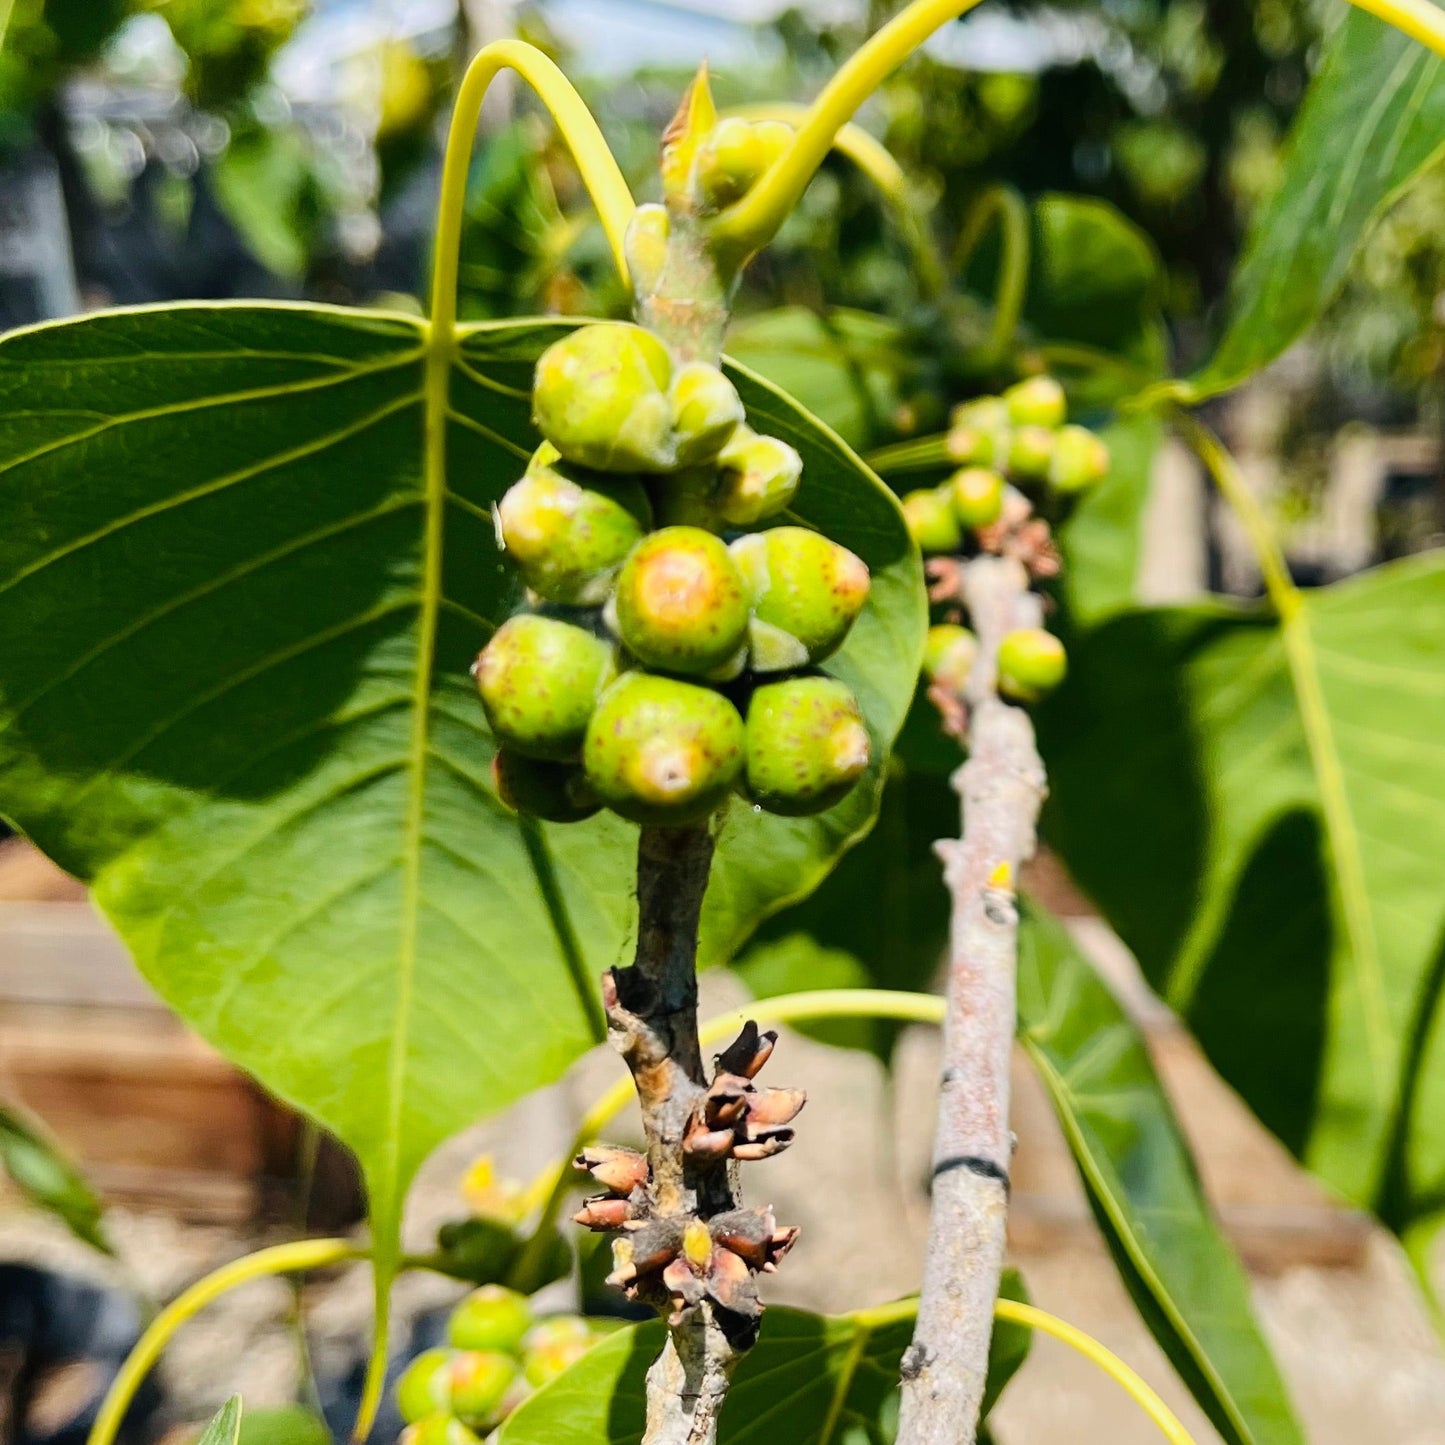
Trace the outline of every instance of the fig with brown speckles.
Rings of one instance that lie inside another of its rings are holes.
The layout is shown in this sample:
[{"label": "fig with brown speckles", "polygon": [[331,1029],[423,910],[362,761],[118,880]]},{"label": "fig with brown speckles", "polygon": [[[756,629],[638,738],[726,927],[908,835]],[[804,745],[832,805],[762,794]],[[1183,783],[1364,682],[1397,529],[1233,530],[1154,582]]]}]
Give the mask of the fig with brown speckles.
[{"label": "fig with brown speckles", "polygon": [[752,696],[747,715],[746,787],[749,797],[769,811],[795,817],[816,813],[835,805],[847,795],[866,771],[871,755],[870,740],[856,699],[846,684],[834,678],[815,676],[784,679],[758,688]]},{"label": "fig with brown speckles", "polygon": [[731,551],[748,583],[756,618],[798,639],[814,664],[828,657],[841,646],[866,602],[870,587],[868,567],[856,555],[820,534],[801,527],[781,527],[745,536],[732,543]]}]

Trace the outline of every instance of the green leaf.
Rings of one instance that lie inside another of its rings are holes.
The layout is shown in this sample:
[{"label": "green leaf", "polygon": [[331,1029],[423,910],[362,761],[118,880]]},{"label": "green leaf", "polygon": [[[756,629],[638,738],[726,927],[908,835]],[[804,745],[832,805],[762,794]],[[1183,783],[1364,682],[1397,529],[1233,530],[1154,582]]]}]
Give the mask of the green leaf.
[{"label": "green leaf", "polygon": [[255,258],[276,275],[295,282],[301,280],[324,221],[322,197],[306,138],[298,130],[251,125],[237,130],[208,173],[217,204]]},{"label": "green leaf", "polygon": [[[520,594],[495,548],[490,509],[535,446],[528,393],[533,360],[564,327],[525,322],[464,328],[453,368],[424,366],[424,327],[402,316],[314,308],[238,304],[108,313],[9,335],[0,351],[0,809],[66,869],[85,879],[160,994],[221,1051],[350,1145],[364,1164],[384,1277],[405,1189],[421,1160],[446,1136],[557,1076],[602,1034],[596,975],[624,957],[630,932],[636,829],[608,816],[566,829],[520,824],[493,795],[488,742],[468,663]],[[705,958],[728,957],[766,912],[809,890],[871,822],[886,756],[913,689],[925,622],[919,565],[893,498],[834,437],[763,381],[736,373],[754,422],[797,445],[808,467],[797,514],[859,553],[873,570],[874,591],[846,648],[828,665],[855,687],[875,742],[874,774],[840,806],[814,819],[774,819],[737,804],[725,823],[703,925]]]},{"label": "green leaf", "polygon": [[35,1205],[57,1216],[78,1239],[110,1255],[114,1251],[104,1231],[102,1206],[77,1169],[35,1120],[14,1107],[0,1105],[0,1162],[18,1190]]},{"label": "green leaf", "polygon": [[208,1424],[198,1439],[195,1445],[239,1445],[242,1417],[242,1399],[238,1393],[230,1397]]},{"label": "green leaf", "polygon": [[1152,1334],[1229,1445],[1302,1445],[1304,1437],[1254,1313],[1246,1274],[1209,1213],[1191,1155],[1140,1033],[1055,919],[1031,907],[1021,939],[1019,966],[1020,1040],[1049,1094],[1096,1219],[1123,1281]]},{"label": "green leaf", "polygon": [[[720,1422],[718,1445],[841,1445],[851,1430],[876,1430],[894,1400],[901,1358],[913,1335],[915,1300],[833,1318],[775,1306],[765,1313],[760,1339],[736,1372]],[[633,1445],[645,1431],[645,1373],[662,1348],[666,1333],[660,1322],[622,1329],[594,1348],[564,1374],[522,1404],[502,1426],[498,1445]],[[995,1329],[989,1369],[988,1402],[991,1407],[1028,1353],[1030,1330],[1002,1323]],[[1008,1271],[1003,1285],[1006,1298],[1026,1298],[1016,1272]]]},{"label": "green leaf", "polygon": [[239,1422],[239,1431],[232,1445],[329,1445],[333,1438],[324,1420],[303,1406],[292,1404],[244,1412]]},{"label": "green leaf", "polygon": [[1294,122],[1283,169],[1285,179],[1253,219],[1234,278],[1223,337],[1208,365],[1176,389],[1182,399],[1197,400],[1229,389],[1280,355],[1311,326],[1340,287],[1356,250],[1384,209],[1441,154],[1445,123],[1445,79],[1440,58],[1387,23],[1353,9],[1334,34]]},{"label": "green leaf", "polygon": [[1189,1023],[1218,1070],[1281,1140],[1347,1198],[1376,1210],[1397,1231],[1439,1211],[1445,1196],[1445,1056],[1440,995],[1445,969],[1445,891],[1440,888],[1440,859],[1445,853],[1445,749],[1445,558],[1437,553],[1302,595],[1284,628],[1264,611],[1215,604],[1127,613],[1073,640],[1071,679],[1038,715],[1052,786],[1045,827],[1073,871],[1138,957],[1153,985]]}]

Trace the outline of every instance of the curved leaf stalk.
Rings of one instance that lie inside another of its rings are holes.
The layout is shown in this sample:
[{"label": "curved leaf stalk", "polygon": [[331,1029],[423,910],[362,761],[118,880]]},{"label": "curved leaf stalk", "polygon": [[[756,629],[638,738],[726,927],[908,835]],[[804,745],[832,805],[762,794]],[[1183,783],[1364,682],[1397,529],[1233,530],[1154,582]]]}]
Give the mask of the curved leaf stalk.
[{"label": "curved leaf stalk", "polygon": [[105,1396],[87,1440],[87,1445],[113,1445],[135,1394],[175,1333],[201,1310],[232,1289],[253,1280],[274,1275],[316,1269],[368,1257],[368,1251],[342,1239],[315,1239],[289,1243],[258,1251],[222,1266],[186,1289],[156,1316],[120,1369]]},{"label": "curved leaf stalk", "polygon": [[996,655],[1003,638],[1015,628],[1039,625],[1040,605],[1021,562],[986,556],[961,564],[962,594],[979,641],[979,655],[967,685],[969,759],[953,776],[963,807],[962,840],[938,844],[954,906],[939,1108],[933,1154],[933,1198],[917,1329],[904,1361],[898,1445],[972,1445],[986,1383],[993,1310],[1002,1274],[1012,1141],[1009,1125],[1009,1068],[1017,1015],[1016,986],[1019,917],[1014,890],[1018,870],[1034,851],[1045,780],[1028,714],[1001,701],[996,692]]},{"label": "curved leaf stalk", "polygon": [[989,229],[996,221],[1001,233],[1002,256],[995,300],[993,323],[984,349],[990,361],[1004,356],[1017,331],[1026,297],[1031,258],[1028,208],[1022,197],[1013,187],[1001,184],[986,188],[976,201],[958,238],[951,264],[954,275],[960,276]]},{"label": "curved leaf stalk", "polygon": [[1350,0],[1356,7],[1380,18],[1439,54],[1445,57],[1445,12],[1429,0]]}]

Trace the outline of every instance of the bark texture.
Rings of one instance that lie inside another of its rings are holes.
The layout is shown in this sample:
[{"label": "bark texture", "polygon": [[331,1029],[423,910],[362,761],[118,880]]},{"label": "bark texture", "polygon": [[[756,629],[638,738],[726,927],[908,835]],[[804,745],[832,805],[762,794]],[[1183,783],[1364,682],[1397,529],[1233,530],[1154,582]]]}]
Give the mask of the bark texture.
[{"label": "bark texture", "polygon": [[1046,782],[1027,713],[1000,700],[996,691],[997,646],[1010,630],[1040,625],[1039,599],[1030,592],[1027,570],[1015,559],[984,556],[962,565],[962,593],[980,646],[968,687],[968,758],[952,779],[962,803],[962,839],[938,844],[952,898],[951,950],[939,1109],[934,1143],[932,1208],[919,1313],[913,1342],[904,1358],[899,1445],[970,1445],[976,1438],[1005,1243],[1012,1136],[1009,1126],[1009,1067],[1016,1022],[1017,911],[1015,889],[1019,867],[1032,855]]}]

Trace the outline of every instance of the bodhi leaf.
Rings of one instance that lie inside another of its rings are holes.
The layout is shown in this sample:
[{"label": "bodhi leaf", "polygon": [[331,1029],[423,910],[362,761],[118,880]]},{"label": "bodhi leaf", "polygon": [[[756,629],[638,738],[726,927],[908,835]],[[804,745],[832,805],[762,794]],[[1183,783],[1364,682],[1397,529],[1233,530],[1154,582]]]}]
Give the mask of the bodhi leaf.
[{"label": "bodhi leaf", "polygon": [[[720,1421],[717,1445],[866,1445],[895,1410],[900,1362],[913,1334],[916,1301],[910,1300],[833,1318],[782,1307],[770,1307],[764,1316],[759,1341],[743,1360],[734,1377]],[[521,1405],[504,1423],[498,1445],[633,1445],[645,1432],[645,1376],[667,1337],[659,1321],[623,1329],[592,1349],[576,1364]],[[1001,1321],[994,1328],[985,1405],[990,1409],[1027,1356],[1032,1331]],[[1000,1292],[1009,1299],[1027,1299],[1020,1278],[1010,1269]]]},{"label": "bodhi leaf", "polygon": [[1050,1097],[1097,1222],[1123,1281],[1148,1327],[1225,1441],[1233,1445],[1302,1445],[1304,1437],[1252,1308],[1245,1273],[1211,1216],[1189,1151],[1139,1031],[1054,918],[1031,907],[1021,939],[1019,966],[1020,1040]]},{"label": "bodhi leaf", "polygon": [[34,1120],[15,1108],[0,1105],[0,1164],[15,1186],[31,1203],[56,1215],[78,1239],[106,1253],[114,1253],[103,1227],[101,1205],[77,1169]]},{"label": "bodhi leaf", "polygon": [[[535,446],[528,392],[533,360],[563,327],[526,322],[465,328],[454,356],[427,365],[425,327],[407,317],[319,308],[243,305],[120,311],[9,335],[0,348],[0,810],[66,869],[86,880],[158,992],[221,1051],[352,1146],[365,1168],[384,1277],[407,1182],[440,1140],[556,1076],[602,1034],[596,974],[623,958],[631,929],[635,828],[607,817],[566,829],[523,824],[497,802],[490,779],[491,746],[467,671],[472,657],[519,597],[516,580],[495,549],[490,509]],[[798,445],[807,468],[797,512],[864,557],[876,585],[852,638],[831,665],[856,688],[876,744],[873,777],[833,811],[806,821],[765,817],[739,805],[725,824],[704,921],[704,952],[727,956],[765,912],[813,886],[871,820],[884,761],[913,685],[925,620],[917,562],[894,500],[833,436],[762,381],[737,375],[754,420]]]},{"label": "bodhi leaf", "polygon": [[1402,1231],[1445,1207],[1445,1038],[1440,997],[1445,968],[1445,816],[1438,803],[1445,790],[1445,558],[1436,553],[1293,598],[1283,627],[1265,611],[1215,604],[1128,612],[1073,640],[1071,678],[1039,714],[1050,773],[1047,834],[1139,959],[1154,988],[1187,1020],[1216,1067],[1278,1137],[1340,1192]]},{"label": "bodhi leaf", "polygon": [[1254,217],[1234,278],[1223,337],[1213,357],[1198,374],[1170,388],[1181,399],[1193,401],[1228,390],[1281,354],[1311,326],[1340,287],[1355,251],[1383,210],[1441,154],[1445,123],[1445,62],[1418,42],[1373,16],[1352,9],[1333,35],[1293,125],[1283,167],[1284,181]]},{"label": "bodhi leaf", "polygon": [[230,1396],[197,1439],[196,1445],[239,1445],[242,1416],[242,1400],[240,1394]]}]

